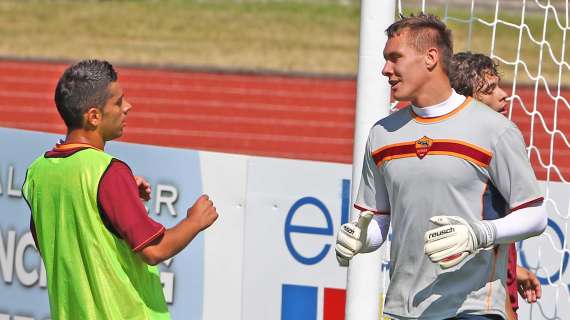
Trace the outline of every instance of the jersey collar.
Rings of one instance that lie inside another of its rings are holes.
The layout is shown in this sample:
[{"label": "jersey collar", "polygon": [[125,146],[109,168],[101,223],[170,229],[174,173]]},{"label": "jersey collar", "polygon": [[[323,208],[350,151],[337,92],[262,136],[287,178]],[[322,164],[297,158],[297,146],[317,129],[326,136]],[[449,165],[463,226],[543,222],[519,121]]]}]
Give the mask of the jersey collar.
[{"label": "jersey collar", "polygon": [[98,150],[101,150],[94,146],[86,143],[57,143],[53,150],[56,151],[66,151],[74,149],[77,149],[82,148],[80,149],[90,148]]},{"label": "jersey collar", "polygon": [[471,99],[464,96],[457,94],[452,88],[452,92],[449,98],[442,102],[438,104],[431,106],[420,108],[416,106],[412,105],[411,107],[412,114],[415,119],[421,122],[433,122],[442,120],[449,117],[458,112],[465,106],[466,106]]}]

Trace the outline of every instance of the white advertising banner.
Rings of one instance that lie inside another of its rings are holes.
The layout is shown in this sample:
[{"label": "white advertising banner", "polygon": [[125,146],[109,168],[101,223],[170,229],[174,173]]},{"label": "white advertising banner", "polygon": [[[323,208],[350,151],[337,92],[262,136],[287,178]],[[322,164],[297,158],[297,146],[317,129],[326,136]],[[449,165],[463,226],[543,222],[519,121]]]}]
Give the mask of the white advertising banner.
[{"label": "white advertising banner", "polygon": [[[160,266],[164,292],[173,319],[208,320],[220,319],[237,320],[343,320],[347,269],[338,266],[334,253],[335,235],[340,225],[349,220],[351,165],[214,153],[122,143],[109,143],[106,151],[129,164],[135,174],[145,177],[152,185],[152,200],[146,204],[150,217],[170,228],[186,215],[186,210],[201,193],[209,194],[220,214],[218,221],[178,255]],[[27,166],[38,156],[52,147],[60,137],[56,135],[0,128],[0,147],[5,151],[0,158],[0,320],[50,319],[45,272],[29,231],[30,212],[20,193]],[[520,319],[566,319],[570,309],[570,254],[567,243],[570,189],[562,183],[544,183],[550,220],[545,235],[519,243],[519,263],[537,273],[543,285],[543,297],[540,304],[531,306],[520,300]],[[383,253],[384,260],[378,268],[383,272],[382,281],[388,284],[389,258]],[[382,249],[386,253],[387,242]]]},{"label": "white advertising banner", "polygon": [[344,311],[344,290],[346,286],[346,268],[339,268],[334,254],[335,234],[342,221],[348,220],[351,166],[345,165],[278,159],[253,158],[249,161],[248,170],[247,199],[247,215],[245,223],[244,286],[244,309],[242,319],[255,320],[275,319],[290,320],[313,320],[330,318],[333,311],[336,320]]},{"label": "white advertising banner", "polygon": [[203,319],[218,319],[237,320],[242,319],[242,296],[244,238],[245,204],[246,186],[247,176],[246,172],[248,157],[240,155],[224,154],[208,152],[200,152],[200,159],[202,171],[203,191],[210,196],[213,200],[219,214],[218,220],[205,232],[204,289],[204,310]]},{"label": "white advertising banner", "polygon": [[[129,164],[135,174],[145,177],[153,186],[152,200],[146,204],[150,216],[167,227],[173,226],[186,214],[186,210],[202,192],[210,195],[220,214],[218,221],[177,256],[160,265],[164,292],[173,319],[312,319],[325,319],[334,311],[337,318],[344,308],[344,290],[346,283],[346,269],[338,267],[334,254],[335,233],[341,223],[349,220],[350,166],[318,162],[272,159],[121,143],[108,143],[106,151]],[[29,231],[30,212],[20,193],[27,166],[38,156],[51,149],[60,137],[56,135],[0,128],[0,146],[7,151],[0,160],[0,319],[50,319],[45,272]]]}]

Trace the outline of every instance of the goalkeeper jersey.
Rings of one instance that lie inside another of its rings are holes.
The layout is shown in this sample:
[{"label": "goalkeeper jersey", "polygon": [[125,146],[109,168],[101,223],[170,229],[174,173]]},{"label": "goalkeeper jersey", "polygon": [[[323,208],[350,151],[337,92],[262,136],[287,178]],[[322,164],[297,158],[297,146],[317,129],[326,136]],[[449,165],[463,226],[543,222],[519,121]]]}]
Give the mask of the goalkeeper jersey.
[{"label": "goalkeeper jersey", "polygon": [[398,319],[443,319],[462,314],[496,314],[505,317],[507,254],[508,245],[500,245],[491,250],[480,251],[455,267],[445,270],[430,261],[424,253],[424,233],[435,227],[429,220],[431,216],[442,215],[460,216],[468,221],[499,218],[503,215],[505,202],[510,212],[542,200],[541,193],[531,166],[526,155],[524,141],[520,132],[511,121],[479,102],[453,93],[463,103],[444,116],[432,118],[420,118],[410,105],[377,122],[370,131],[365,152],[362,176],[355,204],[355,208],[370,210],[380,214],[390,214],[392,229],[390,283],[386,296],[384,311],[386,315]]}]

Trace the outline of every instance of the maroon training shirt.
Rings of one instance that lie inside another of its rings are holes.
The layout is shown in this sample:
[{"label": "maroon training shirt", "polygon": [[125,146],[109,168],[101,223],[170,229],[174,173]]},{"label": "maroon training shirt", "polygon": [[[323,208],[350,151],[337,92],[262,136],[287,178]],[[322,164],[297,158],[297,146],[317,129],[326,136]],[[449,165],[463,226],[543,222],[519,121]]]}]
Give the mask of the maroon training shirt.
[{"label": "maroon training shirt", "polygon": [[[108,230],[120,238],[125,240],[134,251],[140,250],[157,238],[163,235],[165,231],[164,226],[150,218],[140,198],[137,185],[131,170],[125,163],[117,159],[113,159],[101,178],[98,191],[98,202],[99,212],[104,223]],[[49,151],[43,155],[47,158],[63,158],[68,157],[87,148],[94,148],[85,144],[76,144],[74,145],[57,145],[53,150]],[[37,246],[35,227],[32,219],[30,219],[30,228]]]}]

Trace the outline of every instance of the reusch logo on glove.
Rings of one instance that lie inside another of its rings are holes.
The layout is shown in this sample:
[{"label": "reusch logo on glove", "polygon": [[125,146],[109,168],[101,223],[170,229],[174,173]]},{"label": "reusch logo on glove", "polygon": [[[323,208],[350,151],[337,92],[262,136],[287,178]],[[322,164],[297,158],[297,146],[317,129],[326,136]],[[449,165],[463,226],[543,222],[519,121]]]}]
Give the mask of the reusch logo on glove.
[{"label": "reusch logo on glove", "polygon": [[433,143],[432,139],[431,139],[426,136],[424,136],[415,142],[416,155],[417,155],[419,159],[423,159],[427,154],[431,148],[431,147]]},{"label": "reusch logo on glove", "polygon": [[442,235],[450,233],[455,231],[454,227],[450,227],[447,229],[441,230],[437,232],[432,233],[429,235],[429,239],[430,239],[441,236]]}]

